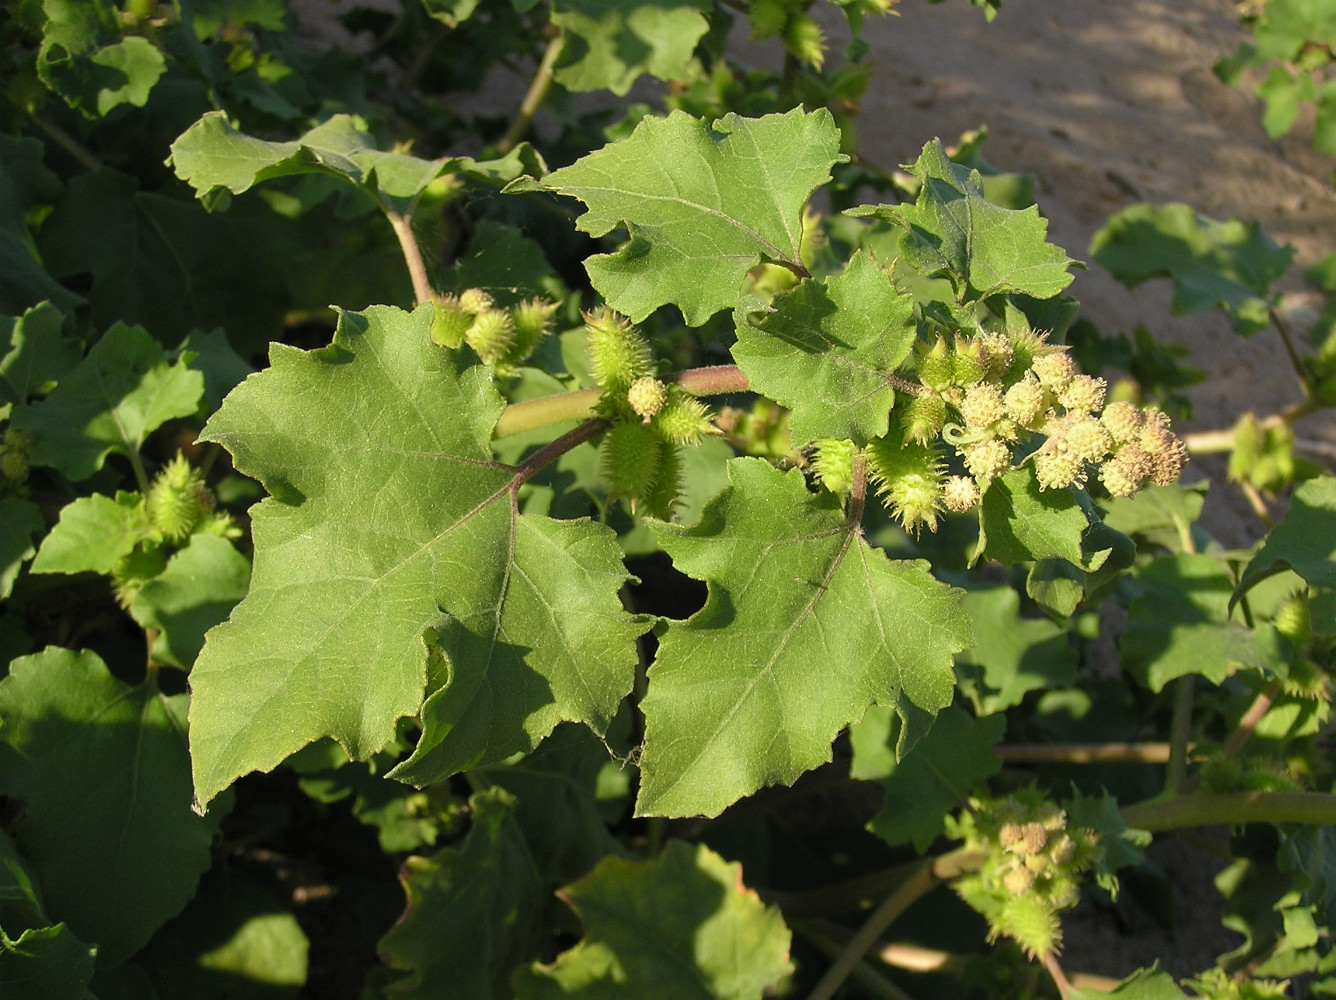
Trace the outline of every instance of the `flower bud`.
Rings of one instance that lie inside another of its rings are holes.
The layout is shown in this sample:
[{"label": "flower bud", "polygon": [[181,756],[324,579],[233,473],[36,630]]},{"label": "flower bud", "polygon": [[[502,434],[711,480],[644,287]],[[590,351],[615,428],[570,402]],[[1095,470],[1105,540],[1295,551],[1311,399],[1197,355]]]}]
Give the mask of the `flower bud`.
[{"label": "flower bud", "polygon": [[628,390],[627,401],[633,411],[647,423],[657,414],[662,411],[669,398],[668,387],[654,376],[645,376],[632,383]]}]

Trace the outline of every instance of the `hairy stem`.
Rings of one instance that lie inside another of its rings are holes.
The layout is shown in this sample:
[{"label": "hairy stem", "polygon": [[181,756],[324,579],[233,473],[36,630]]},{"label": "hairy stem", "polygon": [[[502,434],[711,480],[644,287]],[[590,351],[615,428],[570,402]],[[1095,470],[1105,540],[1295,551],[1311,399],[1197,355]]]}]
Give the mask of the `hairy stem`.
[{"label": "hairy stem", "polygon": [[1045,952],[1042,956],[1042,963],[1054,981],[1063,1000],[1067,1000],[1072,994],[1072,986],[1066,975],[1059,964],[1056,953],[1050,950]]},{"label": "hairy stem", "polygon": [[850,527],[857,529],[860,524],[865,507],[867,492],[867,456],[865,451],[858,451],[853,460],[852,479],[847,511],[846,522]]},{"label": "hairy stem", "polygon": [[1250,822],[1283,823],[1336,824],[1336,794],[1308,792],[1252,792],[1196,793],[1179,796],[1164,796],[1121,808],[1120,813],[1128,826],[1155,832],[1219,824],[1239,825]]},{"label": "hairy stem", "polygon": [[557,33],[550,39],[516,115],[506,133],[497,144],[498,151],[503,154],[510,152],[523,138],[531,126],[535,116],[542,105],[553,82],[553,69],[564,47],[564,32],[558,29]]},{"label": "hairy stem", "polygon": [[434,295],[420,247],[412,231],[410,213],[398,213],[382,203],[382,208],[393,229],[400,246],[410,277],[414,291],[415,305],[419,305],[433,301]]},{"label": "hairy stem", "polygon": [[607,421],[600,419],[591,419],[561,436],[530,456],[516,468],[516,475],[511,487],[516,490],[541,469],[572,449],[596,436],[609,426]]},{"label": "hairy stem", "polygon": [[[587,388],[512,404],[506,408],[498,421],[493,436],[498,439],[549,426],[590,417],[602,393],[599,388]],[[702,396],[746,391],[748,387],[746,376],[734,365],[724,365],[687,370],[669,378],[692,395]]]}]

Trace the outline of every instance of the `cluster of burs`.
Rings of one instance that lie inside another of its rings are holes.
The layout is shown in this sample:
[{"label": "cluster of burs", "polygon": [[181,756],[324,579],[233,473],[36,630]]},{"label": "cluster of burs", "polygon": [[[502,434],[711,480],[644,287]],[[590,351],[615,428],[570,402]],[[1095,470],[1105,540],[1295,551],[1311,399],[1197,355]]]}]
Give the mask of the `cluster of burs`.
[{"label": "cluster of burs", "polygon": [[[914,357],[919,384],[902,393],[891,413],[889,432],[863,449],[869,478],[890,511],[908,531],[936,530],[940,511],[963,513],[975,507],[991,482],[1012,470],[1018,458],[1032,463],[1040,489],[1084,487],[1093,473],[1113,497],[1129,497],[1147,484],[1167,485],[1178,479],[1186,454],[1163,412],[1122,400],[1105,404],[1106,382],[1078,372],[1066,349],[1029,330],[1015,334],[985,333],[973,337],[939,336],[930,344],[921,344]],[[822,439],[812,444],[812,466],[821,483],[838,494],[849,492],[860,450],[849,440]],[[966,474],[949,474],[947,460],[951,452]]]}]

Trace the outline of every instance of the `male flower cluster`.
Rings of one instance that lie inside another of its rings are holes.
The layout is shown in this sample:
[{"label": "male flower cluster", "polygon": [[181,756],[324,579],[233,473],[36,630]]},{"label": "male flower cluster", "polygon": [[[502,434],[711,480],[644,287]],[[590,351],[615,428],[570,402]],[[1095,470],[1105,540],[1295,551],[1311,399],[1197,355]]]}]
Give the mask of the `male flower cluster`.
[{"label": "male flower cluster", "polygon": [[[1178,478],[1186,453],[1162,412],[1119,401],[1105,406],[1106,382],[1080,373],[1065,350],[1026,330],[1018,334],[984,333],[974,337],[940,337],[916,352],[919,391],[892,412],[889,434],[868,444],[869,474],[888,509],[913,534],[925,526],[935,531],[940,511],[966,512],[976,505],[990,483],[1012,469],[1019,451],[1029,450],[1040,489],[1084,487],[1093,470],[1112,496],[1129,497],[1147,484],[1168,485]],[[847,491],[853,453],[850,442],[817,441],[812,465],[820,481],[835,492]],[[952,448],[967,475],[947,475],[946,456],[938,441]]]}]

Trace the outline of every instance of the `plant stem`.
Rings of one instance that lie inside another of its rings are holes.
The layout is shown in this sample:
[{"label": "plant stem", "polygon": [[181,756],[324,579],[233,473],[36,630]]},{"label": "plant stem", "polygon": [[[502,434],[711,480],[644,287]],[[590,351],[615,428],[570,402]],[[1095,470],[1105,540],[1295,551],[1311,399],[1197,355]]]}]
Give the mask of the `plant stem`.
[{"label": "plant stem", "polygon": [[382,202],[382,208],[393,229],[400,246],[410,277],[414,291],[415,305],[421,305],[433,301],[434,295],[420,247],[412,231],[411,224],[411,213],[398,213]]},{"label": "plant stem", "polygon": [[1336,824],[1336,794],[1308,792],[1255,792],[1197,793],[1178,796],[1163,796],[1122,808],[1120,812],[1128,826],[1155,832],[1218,824],[1240,825],[1251,822],[1282,823],[1290,822],[1323,825]]},{"label": "plant stem", "polygon": [[516,475],[511,485],[511,490],[517,490],[526,481],[548,464],[582,443],[589,440],[610,426],[607,421],[600,419],[593,419],[587,421],[553,441],[530,456],[516,468]]},{"label": "plant stem", "polygon": [[775,890],[763,890],[760,895],[766,903],[780,906],[786,917],[801,918],[843,914],[870,907],[873,901],[883,898],[892,892],[917,870],[918,861],[883,869],[838,883],[800,892],[790,892]]},{"label": "plant stem", "polygon": [[1230,757],[1236,756],[1253,733],[1257,725],[1271,707],[1275,698],[1282,689],[1282,683],[1278,680],[1273,680],[1263,691],[1258,694],[1248,709],[1241,718],[1236,728],[1223,748],[1223,753]]},{"label": "plant stem", "polygon": [[531,126],[535,116],[542,105],[553,82],[553,69],[564,47],[564,31],[559,29],[550,39],[516,115],[507,131],[497,144],[498,151],[503,154],[510,152],[522,139]]},{"label": "plant stem", "polygon": [[[910,995],[878,973],[864,961],[860,960],[851,969],[849,977],[856,981],[871,995],[879,1000],[911,1000]],[[794,931],[802,936],[814,947],[833,960],[837,960],[844,949],[840,941],[815,922],[799,922],[792,925]]]},{"label": "plant stem", "polygon": [[934,871],[934,861],[926,858],[906,881],[882,902],[839,955],[809,995],[807,1000],[830,1000],[871,948],[883,931],[913,903],[937,885],[939,880]]},{"label": "plant stem", "polygon": [[1171,754],[1170,744],[1163,742],[1148,743],[1058,744],[1022,745],[1000,746],[994,747],[993,752],[1007,763],[1063,763],[1084,764],[1108,762],[1119,762],[1165,764],[1169,761]]},{"label": "plant stem", "polygon": [[1307,373],[1297,352],[1287,326],[1274,308],[1269,313],[1271,321],[1280,335],[1291,364],[1297,376],[1305,397],[1311,396],[1311,386]]},{"label": "plant stem", "polygon": [[64,130],[37,113],[32,113],[30,117],[33,123],[49,135],[52,139],[76,160],[90,170],[96,171],[102,168],[102,163]]},{"label": "plant stem", "polygon": [[1072,987],[1061,967],[1054,952],[1050,950],[1045,952],[1042,957],[1042,963],[1054,981],[1063,1000],[1067,1000],[1071,995]]},{"label": "plant stem", "polygon": [[853,459],[852,479],[846,519],[847,525],[856,530],[860,526],[866,500],[867,490],[867,456],[865,452],[860,450]]},{"label": "plant stem", "polygon": [[1178,679],[1175,686],[1170,732],[1170,750],[1164,788],[1166,794],[1174,794],[1180,787],[1186,777],[1188,744],[1191,733],[1191,718],[1195,685],[1194,675],[1188,674]]},{"label": "plant stem", "polygon": [[[506,408],[498,421],[493,436],[498,439],[556,424],[590,417],[602,393],[599,388],[587,388],[512,404]],[[669,378],[692,395],[711,395],[746,391],[748,387],[747,379],[734,364],[686,370]]]},{"label": "plant stem", "polygon": [[129,449],[126,453],[140,491],[146,498],[150,490],[150,482],[139,449]]}]

